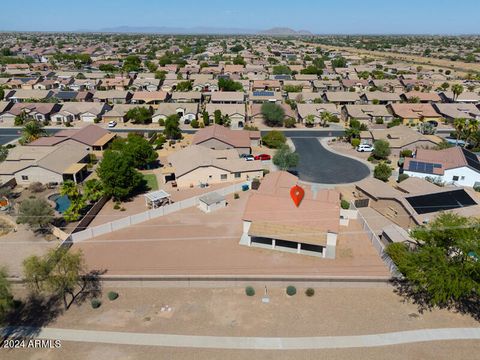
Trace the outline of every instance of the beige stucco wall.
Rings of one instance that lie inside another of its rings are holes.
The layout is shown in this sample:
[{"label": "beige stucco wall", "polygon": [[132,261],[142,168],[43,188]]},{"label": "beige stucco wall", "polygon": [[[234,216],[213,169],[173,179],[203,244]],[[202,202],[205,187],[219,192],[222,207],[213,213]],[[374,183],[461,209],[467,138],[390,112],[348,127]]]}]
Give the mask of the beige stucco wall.
[{"label": "beige stucco wall", "polygon": [[[257,178],[261,178],[263,175],[263,171],[259,170],[260,171],[241,172],[240,177],[236,178],[234,173],[230,173],[229,171],[213,167],[202,167],[194,170],[188,173],[176,178],[177,185],[180,187],[184,187],[197,186],[201,183],[215,184],[220,183],[225,183],[239,181],[244,181],[250,179]],[[226,174],[227,178],[223,180],[221,178],[221,174]]]},{"label": "beige stucco wall", "polygon": [[[17,184],[22,185],[24,184],[27,185],[34,182],[40,182],[44,184],[51,182],[55,182],[59,183],[63,182],[63,178],[61,174],[58,174],[46,169],[36,166],[32,166],[20,171],[15,174],[15,178],[17,182]],[[28,176],[28,180],[22,180],[22,176]]]}]

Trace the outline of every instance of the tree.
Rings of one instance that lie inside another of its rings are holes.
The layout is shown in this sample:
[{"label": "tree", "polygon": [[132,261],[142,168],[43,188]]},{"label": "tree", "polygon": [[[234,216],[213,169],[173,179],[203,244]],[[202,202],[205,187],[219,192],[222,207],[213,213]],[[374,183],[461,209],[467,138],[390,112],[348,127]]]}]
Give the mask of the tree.
[{"label": "tree", "polygon": [[[58,297],[62,298],[66,310],[70,307],[79,292],[75,292],[78,287],[83,288],[86,280],[84,276],[85,274],[85,268],[83,256],[81,250],[74,252],[64,248],[52,249],[43,257],[33,256],[26,259],[23,264],[24,270],[24,277],[28,287],[35,292],[47,291]],[[67,295],[70,295],[71,300],[67,302]]]},{"label": "tree", "polygon": [[293,152],[288,145],[284,144],[277,150],[273,157],[273,162],[279,169],[284,171],[297,166],[298,165],[299,157],[297,153]]},{"label": "tree", "polygon": [[246,62],[242,56],[238,55],[233,59],[233,64],[236,65],[241,65],[245,66],[246,64]]},{"label": "tree", "polygon": [[374,168],[374,177],[385,182],[387,182],[389,178],[392,174],[392,170],[390,166],[383,162],[379,164]]},{"label": "tree", "polygon": [[112,144],[112,150],[117,150],[121,152],[126,157],[130,159],[132,164],[135,168],[142,169],[155,162],[158,157],[158,153],[154,150],[152,145],[141,135],[134,133],[129,133],[126,139],[116,139]]},{"label": "tree", "polygon": [[168,116],[165,121],[164,135],[165,135],[167,139],[179,139],[182,137],[181,132],[179,125],[179,116],[178,114],[175,114]]},{"label": "tree", "polygon": [[454,96],[454,100],[458,98],[458,97],[464,90],[463,86],[460,84],[455,84],[451,86],[451,90],[452,90]]},{"label": "tree", "polygon": [[134,55],[128,55],[124,60],[122,70],[127,73],[132,72],[136,72],[140,71],[141,67],[141,60],[138,56]]},{"label": "tree", "polygon": [[210,123],[210,119],[209,115],[207,111],[203,111],[202,115],[202,119],[205,126],[208,126]]},{"label": "tree", "polygon": [[480,253],[480,220],[473,218],[466,218],[453,213],[442,213],[435,220],[426,226],[417,227],[410,234],[414,242],[408,246],[402,243],[394,243],[388,246],[386,251],[395,263],[398,269],[405,277],[414,295],[421,296],[426,303],[432,306],[445,306],[454,305],[466,300],[478,299],[480,286],[480,263],[477,258]]},{"label": "tree", "polygon": [[70,205],[66,211],[62,214],[65,220],[69,222],[76,221],[80,218],[81,212],[85,207],[86,205],[85,199],[82,197],[79,189],[77,184],[74,181],[68,180],[61,185],[60,191],[61,195],[67,195],[70,201]]},{"label": "tree", "polygon": [[378,140],[374,142],[373,156],[378,159],[387,159],[391,152],[389,142],[385,140]]},{"label": "tree", "polygon": [[[475,119],[470,119],[467,121],[466,128],[467,135],[466,140],[466,142],[470,142],[469,141],[474,139],[476,134],[477,134],[479,127],[479,121]],[[1,162],[1,158],[0,160]]]},{"label": "tree", "polygon": [[131,109],[126,113],[126,119],[131,121],[134,124],[147,124],[151,123],[152,119],[152,115],[150,110],[149,109],[149,108],[139,106]]},{"label": "tree", "polygon": [[284,65],[275,65],[277,66],[273,66],[273,74],[276,75],[290,75],[292,72],[290,68],[288,66]]},{"label": "tree", "polygon": [[50,204],[44,199],[40,199],[34,198],[25,200],[20,204],[19,211],[19,215],[17,218],[17,222],[21,224],[27,224],[35,231],[43,231],[50,224],[53,219],[54,215],[54,211]]},{"label": "tree", "polygon": [[464,118],[456,118],[453,123],[454,129],[455,127],[456,137],[456,146],[458,146],[458,142],[460,139],[463,133],[463,132],[466,128],[467,124],[467,120]]},{"label": "tree", "polygon": [[230,48],[230,51],[237,53],[245,49],[242,45],[238,44]]},{"label": "tree", "polygon": [[309,127],[310,127],[314,126],[315,122],[315,116],[312,114],[310,114],[305,117],[305,125]]},{"label": "tree", "polygon": [[286,138],[285,136],[282,132],[274,130],[273,131],[269,131],[267,134],[262,137],[262,143],[266,146],[270,148],[274,148],[278,149],[279,148],[286,143]]},{"label": "tree", "polygon": [[155,79],[158,79],[163,81],[164,79],[165,81],[166,75],[167,72],[163,70],[159,70],[155,72]]},{"label": "tree", "polygon": [[105,194],[112,196],[116,199],[122,200],[127,198],[132,195],[133,192],[139,188],[143,181],[143,176],[134,168],[131,157],[127,157],[121,152],[112,150],[108,150],[104,152],[104,156],[97,169],[97,173],[104,187]]},{"label": "tree", "polygon": [[223,118],[221,112],[222,111],[218,109],[214,111],[214,123],[220,125],[224,124],[223,123]]},{"label": "tree", "polygon": [[268,102],[264,102],[261,107],[261,111],[265,124],[272,127],[278,127],[282,126],[285,118],[285,113],[282,107],[274,103]]},{"label": "tree", "polygon": [[8,155],[9,151],[9,149],[7,147],[0,145],[0,162],[1,162],[5,161]]},{"label": "tree", "polygon": [[176,91],[183,92],[187,91],[191,91],[193,87],[192,84],[192,82],[187,80],[188,81],[183,81],[178,83],[176,87]]},{"label": "tree", "polygon": [[13,306],[13,296],[11,292],[11,285],[7,278],[7,273],[5,268],[0,268],[0,323],[8,312]]},{"label": "tree", "polygon": [[47,134],[41,123],[37,121],[33,120],[26,123],[23,128],[22,131],[21,139],[20,140],[21,144],[27,144],[37,139],[42,136],[46,136]]},{"label": "tree", "polygon": [[331,64],[333,68],[342,68],[346,67],[347,63],[346,59],[343,57],[338,57],[331,60]]},{"label": "tree", "polygon": [[28,117],[25,111],[23,110],[22,110],[19,115],[15,116],[14,121],[14,126],[21,126],[25,124],[28,120]]},{"label": "tree", "polygon": [[243,91],[243,85],[239,82],[226,78],[219,78],[218,81],[218,88],[222,90],[223,91]]},{"label": "tree", "polygon": [[94,178],[94,179],[87,180],[84,184],[83,191],[84,196],[86,201],[93,202],[97,202],[104,195],[104,191],[103,186],[100,180]]}]

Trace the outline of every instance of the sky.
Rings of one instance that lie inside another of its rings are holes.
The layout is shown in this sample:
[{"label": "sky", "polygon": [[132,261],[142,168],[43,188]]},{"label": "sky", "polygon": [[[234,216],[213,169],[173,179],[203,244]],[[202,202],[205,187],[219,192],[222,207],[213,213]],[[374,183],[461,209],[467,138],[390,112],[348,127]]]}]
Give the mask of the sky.
[{"label": "sky", "polygon": [[317,34],[480,34],[480,24],[477,17],[480,12],[480,0],[406,0],[400,1],[378,0],[239,0],[210,0],[206,1],[192,0],[84,0],[80,1],[60,0],[22,0],[18,1],[2,1],[0,16],[0,31],[73,31],[84,30],[93,31],[101,29],[122,26],[147,26],[237,28],[262,30],[274,27],[289,27],[296,30],[308,30]]}]

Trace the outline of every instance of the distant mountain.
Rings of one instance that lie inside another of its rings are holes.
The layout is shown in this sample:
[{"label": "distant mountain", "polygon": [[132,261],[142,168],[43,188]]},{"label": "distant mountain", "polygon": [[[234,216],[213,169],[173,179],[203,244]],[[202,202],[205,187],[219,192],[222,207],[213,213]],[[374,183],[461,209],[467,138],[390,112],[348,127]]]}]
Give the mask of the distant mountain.
[{"label": "distant mountain", "polygon": [[222,35],[251,35],[258,34],[276,36],[288,36],[311,35],[313,34],[309,31],[303,30],[296,31],[290,28],[282,27],[278,27],[266,30],[238,28],[226,28],[204,27],[194,27],[190,28],[176,27],[152,26],[145,26],[141,27],[133,26],[117,26],[119,27],[103,28],[97,31],[99,32],[110,33],[138,33],[161,34],[175,34],[184,35],[188,34],[197,35],[201,34]]},{"label": "distant mountain", "polygon": [[188,28],[178,27],[168,27],[146,26],[144,27],[120,26],[118,27],[104,28],[99,30],[99,32],[114,33],[141,33],[164,34],[194,34],[210,34],[214,35],[225,34],[227,35],[232,34],[256,34],[260,31],[252,29],[232,28],[197,27]]},{"label": "distant mountain", "polygon": [[261,31],[260,34],[276,36],[282,35],[283,36],[290,36],[309,35],[314,35],[309,31],[305,30],[301,30],[297,31],[290,28],[284,27],[276,27],[267,30]]}]

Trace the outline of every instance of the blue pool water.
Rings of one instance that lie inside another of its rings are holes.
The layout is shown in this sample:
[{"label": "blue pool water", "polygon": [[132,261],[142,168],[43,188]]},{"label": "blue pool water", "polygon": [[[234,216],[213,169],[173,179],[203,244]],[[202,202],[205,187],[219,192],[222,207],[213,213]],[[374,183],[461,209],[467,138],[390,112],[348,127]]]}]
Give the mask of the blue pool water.
[{"label": "blue pool water", "polygon": [[49,199],[55,202],[56,205],[54,209],[60,213],[63,213],[69,208],[71,203],[67,195],[53,194],[55,195],[50,196]]}]

